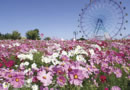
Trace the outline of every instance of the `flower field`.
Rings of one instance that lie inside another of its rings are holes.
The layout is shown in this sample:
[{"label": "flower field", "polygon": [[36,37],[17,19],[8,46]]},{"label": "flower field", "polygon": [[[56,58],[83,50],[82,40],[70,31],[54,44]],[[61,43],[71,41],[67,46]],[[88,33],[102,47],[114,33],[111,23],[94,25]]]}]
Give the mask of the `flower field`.
[{"label": "flower field", "polygon": [[0,90],[130,90],[130,41],[129,39],[127,40],[116,40],[110,41],[88,40],[81,41],[67,40],[51,40],[47,41],[37,40],[1,40],[0,43]]}]

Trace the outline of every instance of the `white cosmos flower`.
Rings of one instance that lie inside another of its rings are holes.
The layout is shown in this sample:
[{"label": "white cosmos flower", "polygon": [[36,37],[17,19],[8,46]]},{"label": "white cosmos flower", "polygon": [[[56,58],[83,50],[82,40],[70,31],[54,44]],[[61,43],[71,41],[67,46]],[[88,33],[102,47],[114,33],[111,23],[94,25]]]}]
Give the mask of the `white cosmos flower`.
[{"label": "white cosmos flower", "polygon": [[24,64],[26,66],[30,65],[28,64],[30,63],[26,61]]},{"label": "white cosmos flower", "polygon": [[33,54],[19,54],[17,57],[21,60],[30,59],[28,60],[33,60]]},{"label": "white cosmos flower", "polygon": [[52,57],[55,58],[59,56],[59,53],[53,53]]},{"label": "white cosmos flower", "polygon": [[30,87],[32,83],[32,78],[30,78],[25,81],[26,82],[25,86]]},{"label": "white cosmos flower", "polygon": [[9,44],[8,48],[12,48],[11,44],[10,46]]},{"label": "white cosmos flower", "polygon": [[20,43],[13,43],[14,48],[16,46],[20,46]]},{"label": "white cosmos flower", "polygon": [[38,85],[34,84],[36,85],[32,85],[32,90],[38,90]]},{"label": "white cosmos flower", "polygon": [[92,44],[91,47],[96,48],[98,48],[99,51],[101,51],[101,47],[100,46],[96,44]]},{"label": "white cosmos flower", "polygon": [[77,61],[81,61],[86,62],[86,61],[83,56],[84,55],[77,55],[76,58]]},{"label": "white cosmos flower", "polygon": [[89,49],[89,51],[92,57],[94,54],[95,54],[93,49]]},{"label": "white cosmos flower", "polygon": [[2,84],[3,88],[9,88],[10,84],[7,82],[5,82]]},{"label": "white cosmos flower", "polygon": [[4,47],[6,46],[2,44],[1,43],[1,47],[5,48]]},{"label": "white cosmos flower", "polygon": [[38,51],[35,49],[30,49],[29,53],[32,53],[30,54],[35,53]]},{"label": "white cosmos flower", "polygon": [[68,56],[67,55],[67,52],[66,51],[62,51],[61,56],[64,55]]},{"label": "white cosmos flower", "polygon": [[73,50],[69,51],[68,54],[69,58],[70,56],[74,56],[75,55],[75,51]]},{"label": "white cosmos flower", "polygon": [[41,61],[46,63],[50,63],[51,61],[52,60],[48,57],[45,57],[43,55]]},{"label": "white cosmos flower", "polygon": [[32,69],[38,69],[37,66],[37,65],[38,64],[34,63],[31,65]]},{"label": "white cosmos flower", "polygon": [[52,59],[53,66],[54,65],[61,64],[59,63],[61,62],[56,59]]}]

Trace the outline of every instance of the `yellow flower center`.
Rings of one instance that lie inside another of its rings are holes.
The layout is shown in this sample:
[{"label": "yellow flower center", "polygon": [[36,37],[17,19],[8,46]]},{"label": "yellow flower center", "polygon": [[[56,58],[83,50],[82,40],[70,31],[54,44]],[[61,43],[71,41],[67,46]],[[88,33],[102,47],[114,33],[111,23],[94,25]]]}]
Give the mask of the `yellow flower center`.
[{"label": "yellow flower center", "polygon": [[61,73],[61,70],[58,70],[58,73]]},{"label": "yellow flower center", "polygon": [[74,79],[77,79],[78,77],[77,73],[75,76],[74,74]]},{"label": "yellow flower center", "polygon": [[63,63],[60,65],[64,66],[64,63]]},{"label": "yellow flower center", "polygon": [[14,80],[17,82],[19,82],[19,79],[17,78]]},{"label": "yellow flower center", "polygon": [[61,82],[63,82],[63,80],[61,79],[58,80]]},{"label": "yellow flower center", "polygon": [[90,70],[89,66],[88,68],[87,68],[89,72]]},{"label": "yellow flower center", "polygon": [[13,77],[11,76],[13,75],[8,75],[9,78]]},{"label": "yellow flower center", "polygon": [[46,76],[43,76],[43,79],[46,79]]}]

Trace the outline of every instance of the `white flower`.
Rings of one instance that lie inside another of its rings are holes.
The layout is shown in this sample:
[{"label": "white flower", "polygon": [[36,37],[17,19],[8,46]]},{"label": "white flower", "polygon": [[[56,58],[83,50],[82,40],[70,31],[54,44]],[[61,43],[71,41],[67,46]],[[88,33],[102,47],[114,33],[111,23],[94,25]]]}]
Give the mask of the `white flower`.
[{"label": "white flower", "polygon": [[24,72],[25,74],[30,71],[31,71],[31,68],[27,68],[29,69],[25,69]]},{"label": "white flower", "polygon": [[17,57],[21,60],[30,59],[28,60],[33,60],[33,54],[19,54]]},{"label": "white flower", "polygon": [[24,63],[21,63],[20,65],[20,69],[24,69]]},{"label": "white flower", "polygon": [[59,63],[61,62],[56,59],[52,59],[53,66],[54,65],[61,64]]},{"label": "white flower", "polygon": [[6,46],[2,44],[1,43],[1,47],[5,48],[4,47]]},{"label": "white flower", "polygon": [[24,64],[26,66],[30,65],[28,64],[30,63],[26,61]]},{"label": "white flower", "polygon": [[89,49],[89,51],[92,57],[94,54],[95,54],[93,49]]},{"label": "white flower", "polygon": [[25,85],[26,87],[30,87],[32,83],[32,78],[28,78],[30,79],[27,79]]},{"label": "white flower", "polygon": [[35,49],[30,49],[29,53],[32,54],[32,53],[36,53],[38,51]]},{"label": "white flower", "polygon": [[59,56],[59,53],[53,53],[52,57],[56,58],[57,57]]},{"label": "white flower", "polygon": [[29,54],[29,56],[28,54],[26,58],[30,60],[33,60],[33,54]]},{"label": "white flower", "polygon": [[13,43],[14,48],[16,46],[20,46],[20,43]]},{"label": "white flower", "polygon": [[67,55],[67,52],[66,51],[62,51],[61,56],[64,55],[68,56]]},{"label": "white flower", "polygon": [[8,48],[12,48],[11,44],[10,46],[9,44]]},{"label": "white flower", "polygon": [[81,61],[86,62],[86,61],[82,55],[77,55],[76,57],[77,61]]},{"label": "white flower", "polygon": [[91,47],[96,48],[98,48],[99,51],[101,51],[101,47],[100,46],[96,44],[92,44]]},{"label": "white flower", "polygon": [[51,61],[51,59],[47,57],[42,56],[42,57],[41,61],[46,63],[50,63]]},{"label": "white flower", "polygon": [[74,56],[75,55],[75,51],[73,50],[69,51],[68,54],[69,58],[70,56]]},{"label": "white flower", "polygon": [[38,69],[36,63],[34,63],[31,65],[32,69]]},{"label": "white flower", "polygon": [[36,85],[32,85],[32,90],[38,90],[38,85],[34,84]]},{"label": "white flower", "polygon": [[9,88],[10,84],[6,82],[5,82],[1,85],[3,85],[3,88]]}]

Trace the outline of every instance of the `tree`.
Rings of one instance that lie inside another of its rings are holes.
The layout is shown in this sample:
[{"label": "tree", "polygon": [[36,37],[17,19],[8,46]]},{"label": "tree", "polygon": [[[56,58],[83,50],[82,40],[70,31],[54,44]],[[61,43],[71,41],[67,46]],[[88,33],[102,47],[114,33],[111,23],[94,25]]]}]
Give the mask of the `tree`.
[{"label": "tree", "polygon": [[51,38],[49,37],[47,37],[43,40],[51,40]]},{"label": "tree", "polygon": [[17,39],[21,39],[21,34],[17,31],[16,30],[12,32],[12,34],[11,39],[16,40]]},{"label": "tree", "polygon": [[38,29],[33,29],[35,30],[29,30],[27,33],[26,31],[26,35],[27,39],[36,40],[40,40],[39,31]]},{"label": "tree", "polygon": [[6,33],[4,36],[3,34],[4,38],[2,39],[11,39],[12,35],[10,33]]}]

